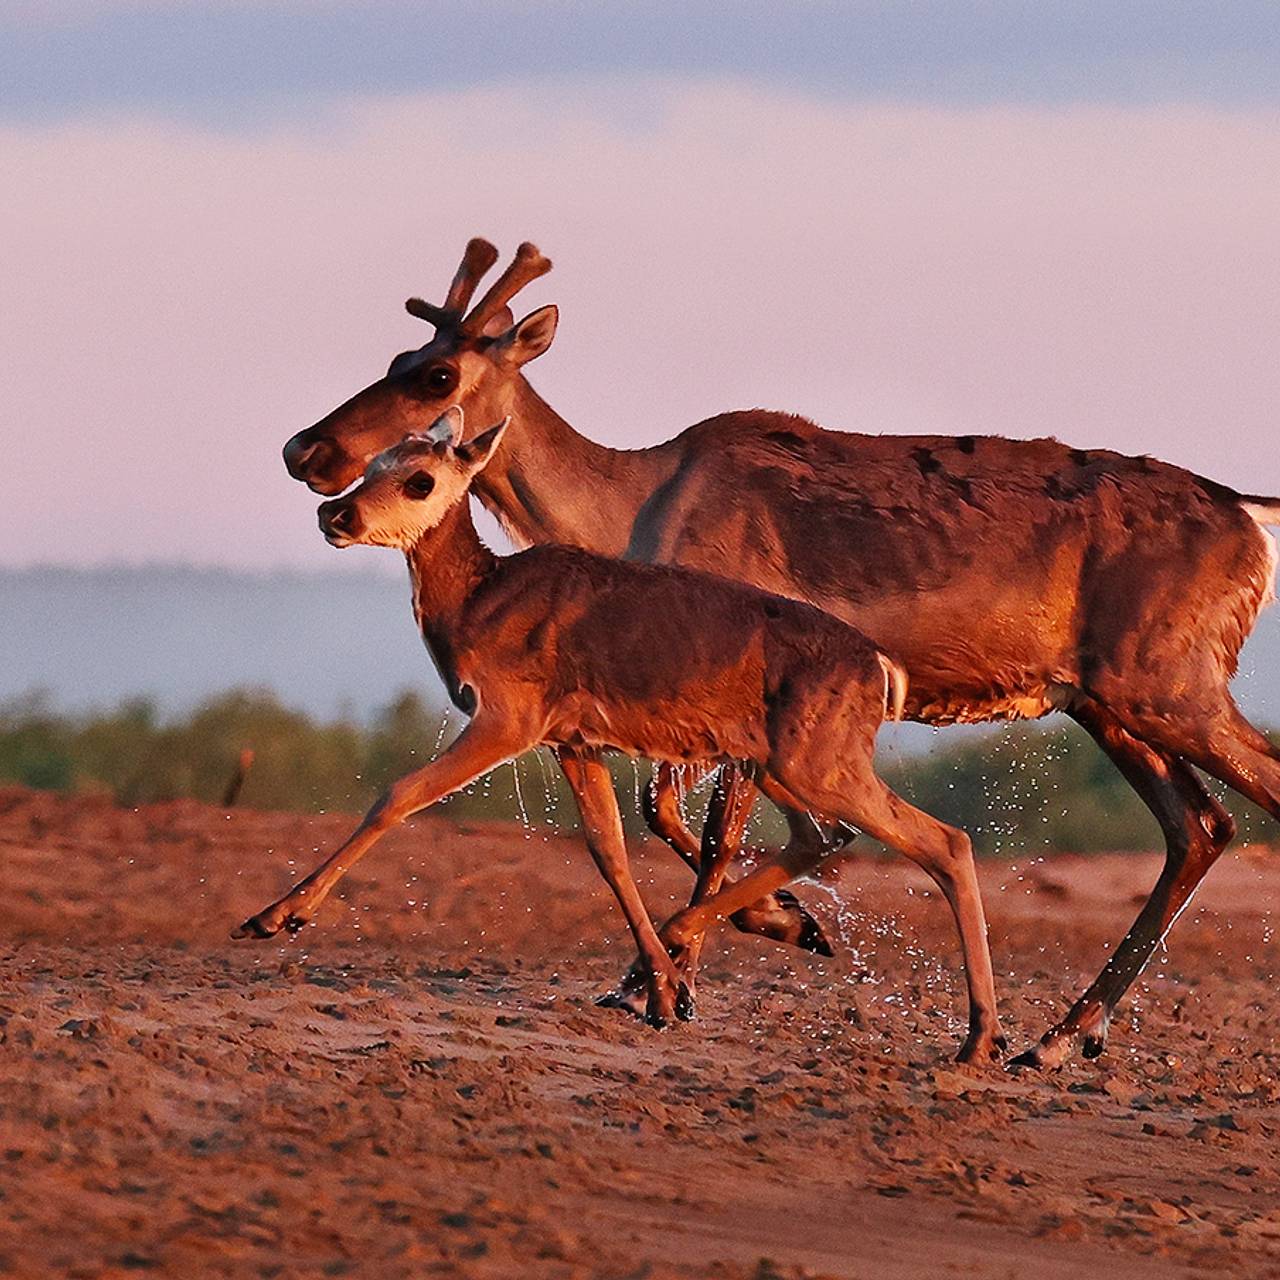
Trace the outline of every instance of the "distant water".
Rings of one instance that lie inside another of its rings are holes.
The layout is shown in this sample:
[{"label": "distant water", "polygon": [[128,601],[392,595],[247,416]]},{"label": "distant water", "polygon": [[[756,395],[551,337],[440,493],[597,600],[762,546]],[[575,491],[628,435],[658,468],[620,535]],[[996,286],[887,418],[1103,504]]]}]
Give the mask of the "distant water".
[{"label": "distant water", "polygon": [[[364,718],[409,687],[443,704],[443,690],[417,633],[410,610],[407,574],[388,573],[263,574],[178,567],[0,570],[0,702],[42,689],[55,707],[74,711],[109,706],[134,695],[149,695],[165,710],[179,711],[230,687],[251,686],[273,689],[285,703],[325,718],[345,712]],[[1280,608],[1270,608],[1244,652],[1235,693],[1248,714],[1259,724],[1280,727]],[[904,746],[934,738],[930,732],[908,726],[893,735]]]},{"label": "distant water", "polygon": [[0,571],[0,700],[41,689],[55,707],[71,710],[105,707],[139,694],[154,698],[164,710],[179,711],[234,686],[273,689],[285,703],[324,717],[346,712],[365,717],[408,686],[443,700],[443,692],[417,632],[411,612],[407,574],[260,574],[186,568],[124,568]]}]

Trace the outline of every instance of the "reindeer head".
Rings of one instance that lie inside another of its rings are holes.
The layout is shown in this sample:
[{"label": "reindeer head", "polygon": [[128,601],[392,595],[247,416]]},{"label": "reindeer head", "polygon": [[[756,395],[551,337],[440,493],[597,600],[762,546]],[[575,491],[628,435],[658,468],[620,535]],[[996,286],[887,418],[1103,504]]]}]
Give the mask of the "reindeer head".
[{"label": "reindeer head", "polygon": [[424,434],[406,439],[380,453],[368,465],[362,481],[350,494],[322,503],[318,510],[320,528],[329,543],[339,548],[357,543],[407,549],[443,519],[450,509],[465,497],[473,478],[489,462],[509,422],[507,418],[463,444],[463,410],[454,405],[438,418]]},{"label": "reindeer head", "polygon": [[469,312],[467,308],[481,280],[497,260],[497,250],[484,239],[471,240],[442,307],[412,297],[406,304],[408,312],[436,326],[436,336],[423,347],[396,356],[383,378],[364,389],[313,426],[292,437],[282,450],[289,474],[323,495],[339,494],[360,476],[368,462],[392,445],[420,433],[449,406],[463,406],[476,421],[493,422],[510,415],[522,366],[545,351],[554,337],[558,316],[556,306],[544,306],[515,324],[507,303],[528,283],[550,270],[551,264],[532,243],[521,243],[513,261]]}]

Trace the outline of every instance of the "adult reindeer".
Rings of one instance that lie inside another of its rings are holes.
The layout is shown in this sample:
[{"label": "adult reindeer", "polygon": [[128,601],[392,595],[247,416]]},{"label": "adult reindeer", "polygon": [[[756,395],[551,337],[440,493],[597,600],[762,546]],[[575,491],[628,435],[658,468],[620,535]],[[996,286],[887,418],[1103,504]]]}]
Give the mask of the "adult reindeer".
[{"label": "adult reindeer", "polygon": [[520,543],[561,542],[605,554],[699,568],[818,605],[857,626],[911,673],[907,717],[933,724],[1039,717],[1057,708],[1072,717],[1098,742],[1158,820],[1167,844],[1165,867],[1147,903],[1100,974],[1065,1016],[1019,1061],[1047,1067],[1063,1061],[1079,1037],[1087,1057],[1102,1053],[1112,1011],[1234,834],[1234,823],[1193,771],[1198,766],[1280,818],[1280,753],[1241,715],[1228,691],[1240,648],[1274,589],[1277,549],[1262,525],[1280,523],[1280,498],[1250,497],[1157,460],[1070,448],[1053,440],[1013,441],[995,437],[877,437],[824,430],[797,416],[760,410],[720,414],[653,448],[618,452],[580,436],[538,396],[520,371],[553,341],[558,312],[546,305],[514,324],[505,304],[551,264],[528,243],[471,312],[466,307],[497,252],[484,241],[471,241],[443,308],[411,299],[407,309],[437,327],[432,342],[395,358],[387,374],[284,446],[289,473],[325,495],[345,490],[375,453],[426,425],[447,404],[463,404],[474,422],[512,418],[502,452],[478,479],[474,491]]}]

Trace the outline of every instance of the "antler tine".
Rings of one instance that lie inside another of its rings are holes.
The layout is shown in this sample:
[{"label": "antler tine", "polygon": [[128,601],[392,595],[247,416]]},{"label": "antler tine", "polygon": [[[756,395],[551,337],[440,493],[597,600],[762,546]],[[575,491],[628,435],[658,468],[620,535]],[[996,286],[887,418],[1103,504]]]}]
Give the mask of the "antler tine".
[{"label": "antler tine", "polygon": [[411,297],[404,303],[407,313],[432,324],[438,329],[456,327],[459,321],[459,314],[426,301],[418,297]]},{"label": "antler tine", "polygon": [[482,238],[473,238],[468,243],[461,262],[450,286],[444,305],[444,310],[454,312],[459,318],[463,315],[482,278],[495,264],[499,255],[496,246]]},{"label": "antler tine", "polygon": [[491,286],[463,322],[463,330],[472,334],[480,332],[489,319],[511,300],[522,288],[551,269],[552,263],[531,242],[524,242],[518,247],[514,260]]},{"label": "antler tine", "polygon": [[412,315],[433,325],[438,329],[458,330],[461,326],[465,310],[481,279],[491,269],[498,257],[498,249],[483,238],[473,238],[468,242],[462,259],[453,279],[443,306],[430,303],[416,296],[406,300],[405,308]]}]

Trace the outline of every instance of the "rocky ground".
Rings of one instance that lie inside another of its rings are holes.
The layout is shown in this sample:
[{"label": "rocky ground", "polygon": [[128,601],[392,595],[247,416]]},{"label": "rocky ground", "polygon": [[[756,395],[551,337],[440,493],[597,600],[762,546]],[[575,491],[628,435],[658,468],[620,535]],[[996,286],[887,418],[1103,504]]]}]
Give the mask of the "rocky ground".
[{"label": "rocky ground", "polygon": [[[922,877],[904,863],[866,856],[831,889],[802,889],[842,946],[827,962],[734,936],[708,947],[695,1022],[660,1034],[592,1003],[628,962],[626,931],[576,839],[542,830],[424,818],[386,840],[314,925],[291,943],[230,943],[226,933],[346,833],[350,818],[220,811],[184,803],[123,812],[107,802],[12,791],[0,794],[0,1274],[27,1277],[684,1277],[766,1280],[830,1277],[1280,1276],[1280,1044],[1271,906],[1280,906],[1280,853],[1243,849],[1222,862],[1140,985],[1104,1060],[1073,1064],[1050,1078],[954,1067],[963,991],[950,915]],[[1159,859],[1144,854],[983,865],[1006,1028],[1017,1045],[1031,1040],[1097,968],[1155,877]],[[671,856],[651,843],[637,849],[642,884],[659,914],[688,889]]]}]

